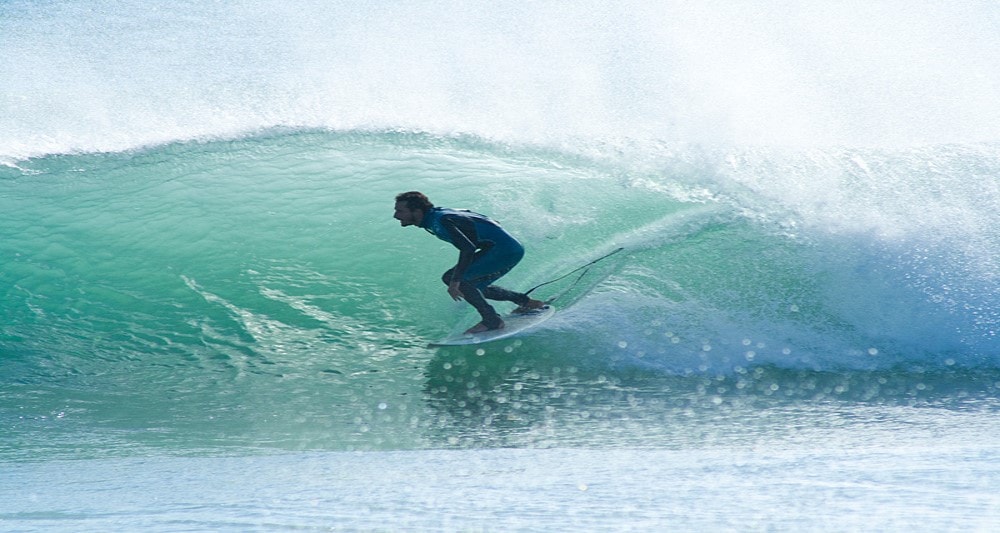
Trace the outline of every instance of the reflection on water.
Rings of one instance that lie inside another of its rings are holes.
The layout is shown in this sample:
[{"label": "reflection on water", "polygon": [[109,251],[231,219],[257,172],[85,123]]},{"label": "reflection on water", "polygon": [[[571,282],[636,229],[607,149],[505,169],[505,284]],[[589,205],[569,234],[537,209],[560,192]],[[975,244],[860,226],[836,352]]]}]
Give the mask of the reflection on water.
[{"label": "reflection on water", "polygon": [[939,408],[952,413],[965,410],[1000,409],[996,396],[1000,376],[977,376],[964,372],[923,376],[918,372],[817,372],[760,367],[741,369],[728,375],[670,376],[618,369],[577,366],[565,357],[535,352],[530,356],[520,355],[520,341],[505,346],[440,350],[427,366],[423,394],[426,403],[424,423],[430,442],[449,447],[566,446],[606,447],[647,446],[677,448],[702,447],[706,444],[745,446],[762,439],[804,438],[803,432],[822,433],[824,429],[855,424],[893,425],[907,421],[920,408]]}]

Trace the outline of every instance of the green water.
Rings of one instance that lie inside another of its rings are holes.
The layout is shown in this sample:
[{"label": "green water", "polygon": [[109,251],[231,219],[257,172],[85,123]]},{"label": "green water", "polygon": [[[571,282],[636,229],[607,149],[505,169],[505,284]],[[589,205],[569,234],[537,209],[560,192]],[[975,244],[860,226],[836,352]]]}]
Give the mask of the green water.
[{"label": "green water", "polygon": [[[678,415],[693,405],[739,419],[774,401],[956,402],[993,397],[997,380],[987,337],[899,274],[905,263],[870,269],[886,248],[862,241],[789,235],[787,225],[756,221],[740,212],[737,196],[702,188],[698,167],[676,157],[669,187],[627,170],[616,159],[461,139],[407,134],[274,132],[228,142],[186,143],[124,153],[30,159],[3,170],[4,284],[2,345],[7,394],[2,409],[12,433],[0,447],[6,457],[123,453],[138,447],[186,452],[214,447],[355,450],[591,443],[609,445],[673,441]],[[585,272],[539,290],[562,298],[558,315],[532,335],[483,347],[431,350],[425,345],[472,320],[467,306],[452,303],[437,279],[456,259],[454,250],[420,232],[398,227],[390,213],[395,192],[424,189],[438,204],[477,208],[494,216],[527,244],[528,257],[503,283],[522,290],[570,271],[622,245],[627,249]]]}]

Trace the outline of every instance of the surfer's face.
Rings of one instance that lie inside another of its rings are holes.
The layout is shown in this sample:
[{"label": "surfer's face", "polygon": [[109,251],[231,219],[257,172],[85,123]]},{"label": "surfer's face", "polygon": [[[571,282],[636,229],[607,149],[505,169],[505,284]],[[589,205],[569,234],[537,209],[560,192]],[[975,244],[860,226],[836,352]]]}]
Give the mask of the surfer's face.
[{"label": "surfer's face", "polygon": [[418,209],[410,209],[405,202],[396,202],[395,209],[394,218],[400,221],[400,226],[418,225],[422,221],[423,215],[423,211]]}]

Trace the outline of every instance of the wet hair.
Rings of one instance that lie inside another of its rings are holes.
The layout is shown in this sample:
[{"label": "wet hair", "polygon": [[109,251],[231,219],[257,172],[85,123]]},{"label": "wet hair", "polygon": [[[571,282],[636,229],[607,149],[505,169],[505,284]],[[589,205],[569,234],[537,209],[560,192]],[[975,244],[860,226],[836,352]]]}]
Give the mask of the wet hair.
[{"label": "wet hair", "polygon": [[404,202],[409,209],[414,210],[421,210],[427,212],[434,208],[434,206],[424,193],[416,191],[411,191],[398,194],[395,198],[395,202]]}]

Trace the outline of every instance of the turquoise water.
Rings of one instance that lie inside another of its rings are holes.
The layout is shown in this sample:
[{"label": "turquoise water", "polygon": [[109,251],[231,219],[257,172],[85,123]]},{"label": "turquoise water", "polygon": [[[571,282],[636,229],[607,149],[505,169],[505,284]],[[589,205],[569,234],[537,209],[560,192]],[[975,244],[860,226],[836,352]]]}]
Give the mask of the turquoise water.
[{"label": "turquoise water", "polygon": [[[305,5],[250,1],[155,10],[150,4],[0,2],[0,53],[10,68],[0,72],[0,310],[0,529],[21,531],[368,529],[440,530],[680,529],[991,530],[998,524],[1000,354],[1000,180],[996,61],[996,8],[986,4],[955,8],[882,4],[855,12],[832,5],[786,13],[781,4],[572,6],[550,3],[511,8],[445,3]],[[438,278],[456,259],[448,246],[392,219],[392,197],[415,188],[439,204],[489,213],[524,241],[528,256],[503,282],[523,291],[624,247],[583,274],[538,289],[541,296],[559,295],[559,314],[528,336],[484,346],[429,350],[425,345],[475,321],[466,307],[451,302]],[[728,30],[705,40],[704,27]],[[884,46],[860,51],[859,39]]]}]

